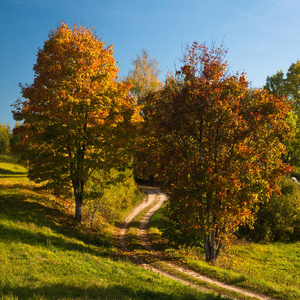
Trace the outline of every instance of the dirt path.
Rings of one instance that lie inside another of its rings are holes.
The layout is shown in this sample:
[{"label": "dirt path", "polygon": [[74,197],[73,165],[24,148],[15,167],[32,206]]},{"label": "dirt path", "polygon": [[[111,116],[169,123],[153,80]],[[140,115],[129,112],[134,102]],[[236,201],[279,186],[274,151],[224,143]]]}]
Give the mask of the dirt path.
[{"label": "dirt path", "polygon": [[[126,252],[131,259],[142,267],[187,285],[207,293],[212,293],[213,291],[207,288],[201,286],[168,273],[143,261],[141,257],[139,257],[131,251],[127,245],[125,239],[127,230],[132,220],[144,210],[143,216],[140,222],[139,229],[139,236],[144,247],[150,252],[155,255],[156,251],[152,246],[149,237],[148,230],[147,230],[149,222],[154,213],[162,206],[166,199],[166,197],[158,188],[148,187],[142,187],[146,194],[144,201],[134,208],[125,219],[119,231],[118,238],[118,244],[121,249]],[[236,292],[242,295],[255,298],[261,300],[273,300],[273,298],[267,297],[244,289],[229,285],[223,283],[202,275],[192,270],[186,269],[172,263],[164,261],[164,264],[176,271],[192,277],[215,285],[223,289]],[[147,211],[146,208],[150,208]]]}]

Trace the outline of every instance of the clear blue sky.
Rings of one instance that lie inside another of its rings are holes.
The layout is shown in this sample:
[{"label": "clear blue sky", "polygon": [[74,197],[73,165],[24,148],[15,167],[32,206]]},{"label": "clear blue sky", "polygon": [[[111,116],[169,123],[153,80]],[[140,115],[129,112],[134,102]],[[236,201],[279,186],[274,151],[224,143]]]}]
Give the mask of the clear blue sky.
[{"label": "clear blue sky", "polygon": [[118,61],[121,75],[126,75],[131,67],[131,62],[143,48],[147,49],[152,57],[159,61],[163,79],[167,72],[175,70],[174,64],[180,66],[179,60],[186,45],[196,40],[198,43],[207,42],[208,46],[214,40],[218,45],[224,40],[229,51],[227,58],[232,72],[245,71],[253,87],[262,87],[267,76],[274,74],[277,70],[282,69],[286,72],[287,68],[300,57],[300,0],[294,0],[0,0],[0,123],[9,123],[13,127],[15,123],[12,118],[10,105],[20,98],[20,89],[17,84],[32,83],[34,74],[32,68],[36,61],[36,55],[39,47],[43,47],[44,41],[47,40],[49,31],[57,27],[62,20],[71,25],[75,22],[79,25],[96,28],[97,35],[108,44],[115,44],[115,57]]}]

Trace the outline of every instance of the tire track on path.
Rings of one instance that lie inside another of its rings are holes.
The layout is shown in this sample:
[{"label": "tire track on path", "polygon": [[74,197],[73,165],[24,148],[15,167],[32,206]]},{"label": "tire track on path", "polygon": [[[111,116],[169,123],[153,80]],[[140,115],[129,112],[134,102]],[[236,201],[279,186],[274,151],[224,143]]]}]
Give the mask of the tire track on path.
[{"label": "tire track on path", "polygon": [[[151,243],[148,231],[148,225],[150,220],[153,215],[163,204],[166,200],[166,196],[158,188],[148,187],[140,187],[145,191],[147,195],[142,203],[135,207],[129,214],[124,221],[119,231],[118,238],[118,242],[120,249],[126,252],[134,262],[139,264],[142,267],[177,281],[206,293],[212,293],[219,294],[212,290],[194,283],[171,274],[144,261],[130,250],[126,242],[126,233],[132,220],[138,216],[145,208],[150,207],[144,214],[140,222],[139,229],[139,236],[145,249],[147,250],[157,257],[158,260],[177,272],[180,272],[191,277],[214,285],[220,288],[241,294],[241,295],[255,298],[261,300],[274,300],[274,299],[248,290],[223,283],[198,273],[194,271],[160,259],[156,251],[151,244]],[[228,297],[227,295],[223,295],[224,297]]]}]

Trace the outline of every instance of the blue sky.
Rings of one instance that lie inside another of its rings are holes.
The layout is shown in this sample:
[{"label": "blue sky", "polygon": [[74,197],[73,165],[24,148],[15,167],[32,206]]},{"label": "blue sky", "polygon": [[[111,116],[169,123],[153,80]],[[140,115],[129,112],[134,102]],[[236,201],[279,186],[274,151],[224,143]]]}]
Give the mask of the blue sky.
[{"label": "blue sky", "polygon": [[109,45],[114,43],[115,55],[120,71],[120,75],[126,75],[131,67],[131,62],[143,48],[148,50],[151,57],[156,58],[160,65],[162,80],[167,72],[175,70],[175,65],[180,66],[180,59],[186,45],[196,41],[200,43],[205,42],[209,45],[213,41],[218,45],[224,40],[225,44],[228,49],[227,59],[232,73],[245,71],[253,87],[262,87],[267,76],[275,73],[280,69],[287,70],[290,65],[300,59],[300,0],[126,0],[0,0],[0,123],[9,123],[13,127],[15,123],[12,117],[10,105],[20,98],[20,89],[17,84],[32,83],[34,74],[32,68],[36,61],[36,55],[39,47],[42,48],[50,30],[56,28],[63,19],[69,26],[76,22],[79,25],[95,28],[99,37]]}]

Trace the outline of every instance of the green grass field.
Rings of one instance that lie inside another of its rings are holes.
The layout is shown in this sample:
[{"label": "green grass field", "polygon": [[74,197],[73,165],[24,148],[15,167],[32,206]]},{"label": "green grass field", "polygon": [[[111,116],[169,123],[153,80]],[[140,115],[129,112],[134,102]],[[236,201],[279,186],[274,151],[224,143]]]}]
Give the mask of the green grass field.
[{"label": "green grass field", "polygon": [[0,298],[5,299],[207,299],[222,299],[210,294],[205,294],[151,272],[145,270],[128,261],[114,246],[111,236],[111,229],[92,230],[83,224],[79,226],[73,220],[72,204],[66,200],[58,199],[51,195],[41,187],[29,181],[26,177],[26,171],[22,166],[18,165],[15,157],[8,155],[0,155]]},{"label": "green grass field", "polygon": [[300,242],[288,243],[281,243],[259,244],[242,241],[236,241],[221,253],[214,267],[205,262],[205,256],[202,249],[183,248],[178,249],[170,247],[161,236],[161,231],[163,224],[163,217],[165,213],[165,207],[163,207],[152,217],[150,228],[152,239],[158,249],[162,249],[169,257],[181,262],[186,265],[201,273],[228,283],[247,288],[281,299],[288,300],[300,299]]}]

